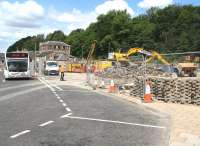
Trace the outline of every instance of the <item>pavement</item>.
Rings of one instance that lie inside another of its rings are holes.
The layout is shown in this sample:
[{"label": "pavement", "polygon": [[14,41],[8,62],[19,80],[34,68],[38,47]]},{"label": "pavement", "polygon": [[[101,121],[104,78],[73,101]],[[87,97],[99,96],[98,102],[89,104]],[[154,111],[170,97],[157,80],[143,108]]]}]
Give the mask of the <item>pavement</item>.
[{"label": "pavement", "polygon": [[170,121],[168,116],[166,116],[155,110],[151,110],[136,103],[132,103],[118,98],[114,95],[108,95],[103,93],[90,90],[88,86],[83,86],[81,80],[85,79],[85,74],[78,77],[71,74],[66,74],[66,81],[59,81],[58,77],[39,77],[38,80],[10,80],[3,82],[2,72],[0,74],[0,146],[135,146],[167,146],[169,143]]}]

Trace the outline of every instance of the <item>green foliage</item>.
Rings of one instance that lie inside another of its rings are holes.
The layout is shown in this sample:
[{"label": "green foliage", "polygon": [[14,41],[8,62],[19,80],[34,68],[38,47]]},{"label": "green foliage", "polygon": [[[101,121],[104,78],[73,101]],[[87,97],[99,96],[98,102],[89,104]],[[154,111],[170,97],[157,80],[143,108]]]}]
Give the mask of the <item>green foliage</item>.
[{"label": "green foliage", "polygon": [[129,48],[134,47],[142,47],[148,50],[155,50],[162,53],[172,52],[195,51],[199,50],[200,42],[200,6],[185,5],[187,6],[172,5],[162,9],[156,8],[152,8],[148,10],[145,14],[132,18],[126,11],[111,11],[105,15],[101,15],[97,17],[97,22],[90,24],[89,27],[84,30],[82,29],[78,29],[73,31],[67,36],[61,31],[56,31],[52,33],[48,34],[46,38],[40,36],[27,37],[22,39],[18,41],[8,48],[8,51],[13,51],[17,49],[26,48],[29,50],[34,50],[34,46],[36,42],[38,48],[39,42],[48,41],[62,41],[66,43],[71,45],[72,55],[79,57],[86,57],[91,47],[92,42],[97,39],[97,46],[95,52],[95,58],[106,58],[108,52],[115,51],[122,51],[126,52]]},{"label": "green foliage", "polygon": [[62,31],[55,31],[55,32],[48,34],[46,38],[46,41],[64,41],[66,36],[65,35]]},{"label": "green foliage", "polygon": [[44,41],[44,35],[38,35],[36,36],[29,36],[25,38],[23,38],[16,42],[7,49],[7,52],[10,52],[20,50],[18,51],[25,49],[29,51],[34,51],[35,49],[35,47],[37,51],[39,47],[39,43]]}]

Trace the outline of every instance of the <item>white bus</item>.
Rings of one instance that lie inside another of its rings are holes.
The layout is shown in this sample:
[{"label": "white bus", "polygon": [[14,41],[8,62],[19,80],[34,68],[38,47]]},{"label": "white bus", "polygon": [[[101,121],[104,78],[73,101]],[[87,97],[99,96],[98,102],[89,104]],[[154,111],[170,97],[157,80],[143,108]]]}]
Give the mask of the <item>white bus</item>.
[{"label": "white bus", "polygon": [[13,52],[9,53],[5,53],[4,69],[4,73],[5,79],[20,78],[32,78],[32,76],[31,65],[30,65],[32,61],[29,56],[29,53],[25,52]]}]

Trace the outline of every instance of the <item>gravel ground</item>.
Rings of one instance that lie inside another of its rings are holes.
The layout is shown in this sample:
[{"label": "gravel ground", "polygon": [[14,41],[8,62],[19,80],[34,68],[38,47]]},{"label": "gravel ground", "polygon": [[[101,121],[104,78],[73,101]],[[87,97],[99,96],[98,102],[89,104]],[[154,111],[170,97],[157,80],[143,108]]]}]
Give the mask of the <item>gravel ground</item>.
[{"label": "gravel ground", "polygon": [[[190,105],[183,105],[168,103],[155,102],[153,103],[148,105],[148,106],[162,111],[167,113],[171,115],[172,120],[171,137],[171,143],[186,143],[187,140],[189,140],[190,136],[197,137],[199,137],[199,143],[192,143],[199,146],[200,144],[200,116],[199,118],[200,113],[200,109],[198,106]],[[185,135],[187,136],[184,136]]]}]

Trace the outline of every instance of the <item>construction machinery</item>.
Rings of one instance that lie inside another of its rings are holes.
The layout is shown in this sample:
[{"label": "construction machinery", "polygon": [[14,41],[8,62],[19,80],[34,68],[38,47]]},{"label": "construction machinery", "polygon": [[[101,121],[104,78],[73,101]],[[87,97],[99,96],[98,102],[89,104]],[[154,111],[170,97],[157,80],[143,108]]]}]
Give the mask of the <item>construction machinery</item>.
[{"label": "construction machinery", "polygon": [[147,62],[149,62],[153,60],[154,59],[158,59],[158,60],[166,65],[170,65],[170,63],[166,60],[164,59],[162,55],[155,51],[153,51],[152,50],[151,55],[146,61]]},{"label": "construction machinery", "polygon": [[94,51],[95,50],[97,41],[95,40],[94,40],[91,46],[91,50],[90,48],[87,58],[87,64],[91,64],[91,62]]},{"label": "construction machinery", "polygon": [[114,53],[109,53],[109,55],[108,59],[111,60],[118,61],[116,62],[123,61],[129,61],[127,57],[127,54],[126,53],[116,52],[112,52]]},{"label": "construction machinery", "polygon": [[[174,74],[175,74],[179,77],[195,77],[196,75],[197,65],[196,65],[193,63],[182,63],[174,64],[170,63],[165,59],[164,58],[162,55],[155,51],[152,51],[151,53],[151,57],[148,58],[146,62],[149,62],[153,60],[154,59],[156,59],[163,63],[165,65],[165,69],[166,67],[170,68],[167,70],[169,71]],[[166,69],[165,70],[162,69],[164,72]]]},{"label": "construction machinery", "polygon": [[151,52],[149,52],[145,50],[142,48],[130,48],[127,53],[123,53],[117,52],[111,53],[110,57],[111,56],[109,59],[115,60],[118,61],[129,61],[129,56],[133,55],[134,54],[138,53],[149,56],[151,55]]},{"label": "construction machinery", "polygon": [[160,67],[160,70],[174,74],[179,77],[183,77],[187,76],[192,77],[196,76],[197,72],[196,74],[197,66],[193,63],[180,63],[173,65],[175,64],[170,63],[159,53],[155,51],[150,51],[152,52],[147,51],[142,48],[130,48],[127,53],[113,53],[113,57],[118,63],[118,61],[120,62],[125,61],[129,61],[129,56],[130,56],[137,53],[143,54],[146,58],[145,59],[146,61],[144,62],[148,63],[155,59],[156,59],[162,63],[163,63],[162,67]]},{"label": "construction machinery", "polygon": [[177,70],[177,75],[181,77],[193,77],[197,76],[197,65],[194,63],[178,63],[175,67],[176,72]]},{"label": "construction machinery", "polygon": [[147,56],[151,56],[153,54],[151,52],[147,51],[142,48],[130,48],[128,51],[127,56],[128,58],[131,54],[132,55],[136,53],[139,53]]}]

